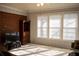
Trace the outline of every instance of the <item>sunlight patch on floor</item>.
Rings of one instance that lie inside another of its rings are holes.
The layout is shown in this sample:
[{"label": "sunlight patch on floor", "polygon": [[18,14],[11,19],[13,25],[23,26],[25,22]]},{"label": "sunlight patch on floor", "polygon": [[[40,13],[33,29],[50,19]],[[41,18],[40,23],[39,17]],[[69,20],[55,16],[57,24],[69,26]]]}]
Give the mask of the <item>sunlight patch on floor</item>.
[{"label": "sunlight patch on floor", "polygon": [[32,44],[27,44],[29,45],[24,45],[18,48],[10,50],[9,52],[16,55],[21,56],[59,56],[68,55],[69,52],[70,54],[71,50],[59,48],[46,46],[42,45]]}]

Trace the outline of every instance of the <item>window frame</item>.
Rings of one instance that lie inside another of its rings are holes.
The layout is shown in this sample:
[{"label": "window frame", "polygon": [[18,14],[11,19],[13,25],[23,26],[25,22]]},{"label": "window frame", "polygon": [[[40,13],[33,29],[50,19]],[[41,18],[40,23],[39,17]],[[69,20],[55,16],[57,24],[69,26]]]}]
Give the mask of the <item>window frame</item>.
[{"label": "window frame", "polygon": [[[65,13],[64,12],[62,21],[63,23],[62,27],[63,29],[63,33],[64,31],[64,15],[67,14],[76,14],[77,20],[76,18],[76,22],[75,33],[75,39],[73,39],[74,40],[78,39],[77,38],[78,33],[77,35],[78,27],[78,14],[76,13]],[[64,39],[64,37],[63,39],[64,35],[62,35],[62,39],[65,40],[72,40],[72,39]]]},{"label": "window frame", "polygon": [[[53,38],[48,37],[49,39],[53,39],[57,40],[55,39],[60,40],[61,38],[61,23],[62,19],[62,15],[60,14],[52,14],[54,15],[49,15],[49,22],[50,20],[50,16],[60,16],[60,27],[58,27],[57,28],[60,28],[59,29],[60,33],[59,37],[60,35],[60,38],[56,38],[52,37]],[[50,26],[47,27],[49,27],[48,29],[51,30],[49,29],[51,27]],[[52,27],[55,29],[56,27]],[[51,35],[49,33],[47,34]],[[51,31],[48,31],[48,33],[49,32]]]},{"label": "window frame", "polygon": [[[38,17],[42,17],[40,16],[44,17],[43,16],[47,17],[47,37],[41,37],[43,36],[39,37],[38,37],[38,33],[36,33],[37,35],[36,34],[37,38],[45,38],[45,39],[48,38],[48,16],[46,15],[41,15],[37,16],[37,30],[36,30],[37,32],[39,27],[38,26]],[[45,28],[46,27],[41,27],[40,26],[41,30]]]},{"label": "window frame", "polygon": [[[78,22],[79,16],[78,18],[78,13],[61,13],[63,14],[59,14],[47,15],[41,15],[42,16],[47,16],[47,24],[48,22],[47,26],[48,24],[47,31],[47,37],[44,39],[51,39],[55,40],[53,39],[57,40],[55,39],[60,40],[69,40],[69,39],[65,39],[63,38],[64,34],[63,36],[64,31],[64,27],[63,29],[64,23],[64,15],[67,14],[76,14],[77,16],[76,22],[75,35],[75,39],[70,39],[71,40],[76,40],[78,37],[78,32],[77,34],[78,28],[79,24],[78,26],[79,22],[78,24],[79,20]],[[60,24],[61,22],[60,27],[60,38],[59,39],[55,38],[49,38],[49,29],[50,27],[49,26],[50,16],[54,16],[55,15],[60,15],[61,17],[60,21],[61,19]],[[36,37],[39,38],[44,38],[42,37]],[[38,20],[38,19],[37,18],[37,20]],[[39,16],[40,16],[40,15],[39,15]]]}]

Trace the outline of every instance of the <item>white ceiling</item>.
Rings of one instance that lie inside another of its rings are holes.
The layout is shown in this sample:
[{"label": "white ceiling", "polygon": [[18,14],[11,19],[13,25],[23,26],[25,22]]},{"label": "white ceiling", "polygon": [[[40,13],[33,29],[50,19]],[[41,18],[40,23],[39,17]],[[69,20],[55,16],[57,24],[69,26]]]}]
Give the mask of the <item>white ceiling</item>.
[{"label": "white ceiling", "polygon": [[38,7],[37,8],[36,3],[3,3],[1,4],[0,2],[0,5],[7,6],[15,9],[24,11],[29,12],[38,12],[42,11],[55,10],[59,9],[70,8],[79,7],[79,3],[45,3],[44,6],[40,7]]}]

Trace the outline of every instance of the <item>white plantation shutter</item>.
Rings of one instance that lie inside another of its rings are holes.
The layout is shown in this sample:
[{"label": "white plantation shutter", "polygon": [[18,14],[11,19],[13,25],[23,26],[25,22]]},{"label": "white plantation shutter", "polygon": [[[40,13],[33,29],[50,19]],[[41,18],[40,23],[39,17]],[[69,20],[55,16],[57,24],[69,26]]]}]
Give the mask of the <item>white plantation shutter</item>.
[{"label": "white plantation shutter", "polygon": [[37,20],[37,37],[47,38],[45,37],[47,37],[47,33],[48,23],[48,17],[46,16],[39,16]]},{"label": "white plantation shutter", "polygon": [[49,38],[53,38],[58,39],[60,38],[60,30],[61,20],[61,16],[59,15],[53,15],[55,16],[50,16],[49,19]]},{"label": "white plantation shutter", "polygon": [[65,14],[64,17],[63,25],[64,23],[63,28],[63,39],[70,40],[75,40],[76,36],[76,32],[77,24],[77,14]]},{"label": "white plantation shutter", "polygon": [[76,38],[77,33],[76,35],[77,31],[78,33],[77,29],[78,28],[77,25],[78,20],[77,22],[78,18],[78,14],[75,13],[71,14],[73,13],[70,14],[58,15],[44,16],[38,16],[37,21],[37,37],[40,38],[48,38],[57,39],[70,40],[75,40]]}]

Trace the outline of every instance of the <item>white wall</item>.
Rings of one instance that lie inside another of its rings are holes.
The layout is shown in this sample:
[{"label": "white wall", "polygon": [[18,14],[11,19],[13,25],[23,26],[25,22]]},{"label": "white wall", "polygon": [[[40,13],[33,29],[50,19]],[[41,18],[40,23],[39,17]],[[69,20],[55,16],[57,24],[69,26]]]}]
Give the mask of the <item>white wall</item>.
[{"label": "white wall", "polygon": [[[65,40],[63,40],[59,39],[61,40],[51,39],[47,39],[43,38],[45,39],[35,37],[37,36],[37,31],[36,33],[37,29],[37,16],[41,14],[31,14],[30,13],[29,18],[31,21],[31,27],[30,25],[31,31],[30,29],[31,33],[30,31],[31,36],[30,36],[32,44],[33,43],[41,44],[48,45],[57,47],[66,48],[71,48],[71,43],[74,41],[72,40],[67,40],[69,41]],[[45,13],[43,14],[43,12],[41,15],[51,15],[56,13]],[[70,12],[57,12],[59,14],[68,13]],[[78,11],[77,10],[77,12],[78,12]],[[78,35],[78,37],[79,37],[79,36]]]}]

